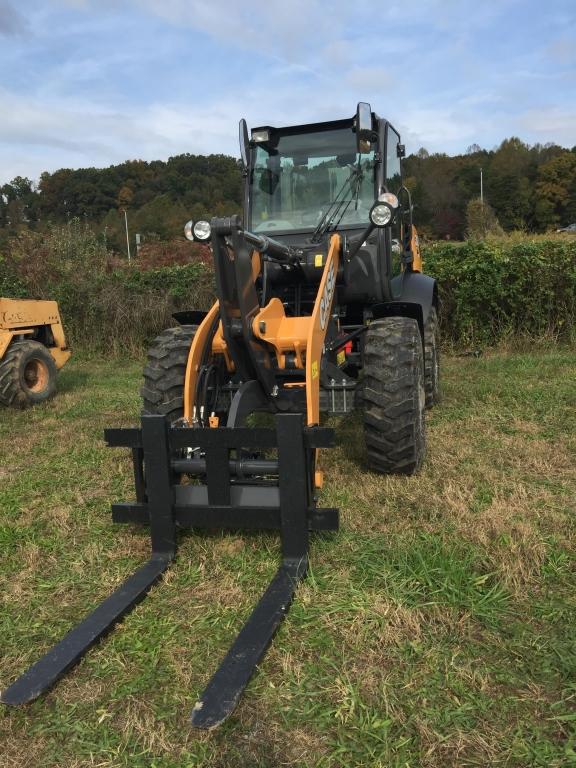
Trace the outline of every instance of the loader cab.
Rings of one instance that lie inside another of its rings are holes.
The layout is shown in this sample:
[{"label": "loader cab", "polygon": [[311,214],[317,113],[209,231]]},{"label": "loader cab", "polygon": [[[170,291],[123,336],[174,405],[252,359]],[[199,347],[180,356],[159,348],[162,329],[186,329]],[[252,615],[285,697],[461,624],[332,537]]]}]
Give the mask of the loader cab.
[{"label": "loader cab", "polygon": [[[364,111],[349,119],[281,128],[263,126],[244,133],[245,185],[244,205],[246,229],[298,246],[325,240],[335,231],[341,234],[346,248],[361,236],[370,223],[370,210],[381,191],[397,193],[402,185],[400,136],[392,126],[372,112],[366,103]],[[401,239],[397,222],[391,227],[374,230],[351,263],[344,258],[339,291],[342,303],[379,302],[391,298],[390,279],[399,267],[399,249],[392,246]]]},{"label": "loader cab", "polygon": [[376,182],[375,171],[375,145],[365,154],[356,153],[356,140],[352,119],[285,129],[261,128],[252,130],[252,149],[246,200],[250,230],[294,241],[309,238],[334,201],[339,197],[343,202],[340,210],[335,213],[331,230],[348,231],[367,226],[369,211],[375,199]]}]

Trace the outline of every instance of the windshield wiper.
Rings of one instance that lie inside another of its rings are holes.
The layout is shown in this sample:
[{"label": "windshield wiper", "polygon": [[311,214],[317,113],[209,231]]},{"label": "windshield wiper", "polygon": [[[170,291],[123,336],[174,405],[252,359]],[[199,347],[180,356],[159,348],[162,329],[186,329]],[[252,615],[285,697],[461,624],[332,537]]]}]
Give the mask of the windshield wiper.
[{"label": "windshield wiper", "polygon": [[363,174],[360,164],[357,164],[351,172],[349,177],[344,182],[333,201],[329,205],[314,231],[311,238],[312,243],[319,242],[330,228],[335,220],[337,216],[338,218],[333,228],[337,227],[347,210],[353,199],[345,200],[345,194],[349,188],[352,197],[357,201]]},{"label": "windshield wiper", "polygon": [[[355,206],[354,210],[357,212],[359,195],[363,178],[363,174],[360,161],[360,154],[359,156],[358,163],[356,169],[356,178],[354,182],[350,179],[351,192],[354,200]],[[333,225],[333,229],[336,230],[347,211],[353,199],[347,201],[340,214],[340,215]],[[352,186],[355,182],[355,191],[353,191]]]}]

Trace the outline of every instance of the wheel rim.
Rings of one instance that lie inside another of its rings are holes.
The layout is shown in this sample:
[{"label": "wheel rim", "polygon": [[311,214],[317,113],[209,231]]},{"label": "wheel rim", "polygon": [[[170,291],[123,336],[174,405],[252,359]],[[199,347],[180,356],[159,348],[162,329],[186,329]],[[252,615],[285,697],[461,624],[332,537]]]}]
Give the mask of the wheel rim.
[{"label": "wheel rim", "polygon": [[49,380],[49,372],[46,363],[38,359],[32,359],[27,362],[24,371],[24,381],[26,386],[29,391],[37,393],[45,390]]}]

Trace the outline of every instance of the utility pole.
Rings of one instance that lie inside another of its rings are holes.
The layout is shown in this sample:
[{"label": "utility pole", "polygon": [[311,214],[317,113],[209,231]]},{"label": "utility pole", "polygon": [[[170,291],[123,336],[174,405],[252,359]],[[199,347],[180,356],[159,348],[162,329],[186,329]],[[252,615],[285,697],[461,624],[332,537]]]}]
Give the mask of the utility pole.
[{"label": "utility pole", "polygon": [[127,210],[125,207],[124,212],[125,221],[126,237],[127,245],[128,261],[129,265],[131,262],[131,256],[130,247],[129,234],[128,225],[127,214]]},{"label": "utility pole", "polygon": [[483,170],[481,166],[480,169],[480,196],[482,207],[484,202],[483,197]]}]

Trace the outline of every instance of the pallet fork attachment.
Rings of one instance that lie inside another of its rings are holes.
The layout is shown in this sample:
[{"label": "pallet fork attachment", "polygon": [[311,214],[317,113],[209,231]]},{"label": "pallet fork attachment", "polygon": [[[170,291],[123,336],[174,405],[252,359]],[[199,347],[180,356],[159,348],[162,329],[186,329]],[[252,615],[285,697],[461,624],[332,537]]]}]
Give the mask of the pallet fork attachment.
[{"label": "pallet fork attachment", "polygon": [[[89,649],[141,601],[170,565],[176,554],[176,528],[182,526],[203,529],[279,529],[281,535],[282,561],[274,577],[194,707],[190,722],[197,728],[210,729],[219,725],[232,713],[290,606],[299,581],[305,577],[308,563],[309,531],[338,529],[338,510],[316,508],[313,496],[313,456],[315,449],[333,445],[333,430],[319,427],[304,427],[302,414],[276,414],[276,429],[250,428],[185,429],[170,427],[163,416],[142,416],[141,429],[108,429],[105,434],[109,447],[131,447],[136,485],[136,502],[112,505],[113,521],[121,523],[149,523],[152,551],[149,560],[122,583],[117,589],[26,672],[1,694],[0,701],[10,705],[24,704],[41,695],[82,658]],[[277,461],[240,458],[244,449],[278,449]],[[183,485],[177,482],[176,470],[196,472],[205,481],[198,485]],[[254,484],[254,478],[264,473],[277,475],[277,484]],[[173,458],[192,448],[201,450],[201,459]]]}]

